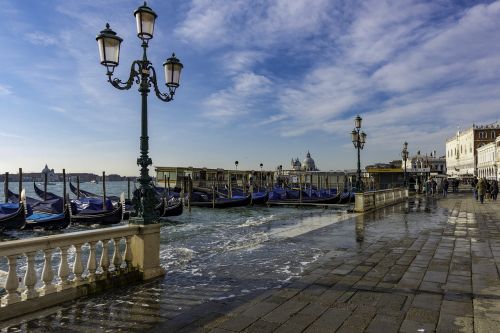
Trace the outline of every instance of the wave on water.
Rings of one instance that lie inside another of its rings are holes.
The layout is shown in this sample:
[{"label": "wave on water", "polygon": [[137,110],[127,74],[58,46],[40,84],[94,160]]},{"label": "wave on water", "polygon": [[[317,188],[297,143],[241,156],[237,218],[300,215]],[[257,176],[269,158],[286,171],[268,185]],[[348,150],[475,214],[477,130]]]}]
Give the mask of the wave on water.
[{"label": "wave on water", "polygon": [[245,222],[237,227],[240,227],[238,228],[247,227],[258,226],[269,222],[276,218],[274,214],[270,214],[272,215],[265,216],[251,217],[247,218]]},{"label": "wave on water", "polygon": [[197,252],[193,250],[188,248],[178,248],[170,246],[166,246],[160,250],[160,260],[162,265],[165,269],[172,270],[181,270],[187,266],[191,261],[196,253]]}]

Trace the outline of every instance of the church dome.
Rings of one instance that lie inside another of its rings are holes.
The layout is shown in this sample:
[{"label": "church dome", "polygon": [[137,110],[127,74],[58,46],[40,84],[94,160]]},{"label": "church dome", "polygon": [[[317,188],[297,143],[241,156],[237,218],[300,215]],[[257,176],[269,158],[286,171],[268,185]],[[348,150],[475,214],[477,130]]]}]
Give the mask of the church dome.
[{"label": "church dome", "polygon": [[312,159],[309,151],[308,150],[306,157],[303,161],[302,164],[302,168],[307,171],[315,171],[316,169],[316,167],[314,159]]}]

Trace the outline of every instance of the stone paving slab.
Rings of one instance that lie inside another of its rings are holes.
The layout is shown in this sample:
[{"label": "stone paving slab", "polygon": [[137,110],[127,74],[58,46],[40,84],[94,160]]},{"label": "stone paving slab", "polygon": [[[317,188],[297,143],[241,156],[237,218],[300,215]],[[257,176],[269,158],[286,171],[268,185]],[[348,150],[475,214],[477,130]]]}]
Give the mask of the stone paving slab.
[{"label": "stone paving slab", "polygon": [[360,248],[356,253],[341,257],[332,252],[308,270],[301,279],[254,302],[242,312],[236,309],[209,321],[194,323],[183,328],[187,331],[224,332],[453,332],[498,332],[500,327],[500,279],[498,274],[500,265],[500,204],[491,202],[481,205],[467,195],[458,194],[439,201],[440,206],[448,209],[448,215],[442,217],[440,228],[424,231],[417,235],[404,235],[399,239],[381,237],[373,243]]}]

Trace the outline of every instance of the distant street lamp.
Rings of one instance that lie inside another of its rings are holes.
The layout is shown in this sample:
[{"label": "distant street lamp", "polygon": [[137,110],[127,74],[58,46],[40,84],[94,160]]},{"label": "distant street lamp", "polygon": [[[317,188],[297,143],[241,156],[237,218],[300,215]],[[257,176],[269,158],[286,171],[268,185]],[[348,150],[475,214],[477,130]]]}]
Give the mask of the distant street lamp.
[{"label": "distant street lamp", "polygon": [[152,161],[148,154],[149,147],[148,136],[147,96],[153,86],[156,96],[165,103],[171,101],[179,84],[180,76],[183,66],[174,54],[163,63],[166,82],[169,92],[161,93],[158,87],[156,71],[147,57],[146,53],[149,41],[153,38],[154,24],[158,15],[145,3],[134,12],[137,28],[137,35],[142,41],[143,54],[142,59],[133,61],[131,66],[129,79],[125,83],[117,78],[112,78],[115,67],[119,64],[120,45],[123,40],[107,25],[96,38],[99,50],[101,64],[106,67],[108,79],[112,86],[120,90],[127,90],[131,88],[134,82],[139,84],[139,91],[142,97],[141,118],[140,155],[136,163],[141,167],[139,181],[140,197],[134,204],[138,215],[131,219],[131,223],[142,224],[158,223],[157,215],[154,209],[155,205],[155,194],[154,185],[149,174],[148,166],[152,165]]},{"label": "distant street lamp", "polygon": [[354,146],[357,150],[357,168],[356,191],[361,193],[361,188],[362,184],[361,179],[361,173],[360,154],[360,150],[362,150],[366,141],[367,135],[363,132],[361,130],[362,119],[358,114],[355,120],[355,129],[351,133],[352,141]]},{"label": "distant street lamp", "polygon": [[408,149],[407,151],[408,143],[406,142],[404,142],[403,149],[401,155],[404,162],[404,187],[407,187],[407,161],[409,154]]},{"label": "distant street lamp", "polygon": [[235,165],[236,171],[239,163],[238,161],[237,161],[234,162]]}]

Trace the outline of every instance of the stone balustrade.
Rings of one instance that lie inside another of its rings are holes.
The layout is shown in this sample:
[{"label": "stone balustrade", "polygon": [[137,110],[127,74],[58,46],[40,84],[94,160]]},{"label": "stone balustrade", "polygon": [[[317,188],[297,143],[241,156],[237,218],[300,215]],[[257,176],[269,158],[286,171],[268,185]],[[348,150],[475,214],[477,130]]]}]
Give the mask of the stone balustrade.
[{"label": "stone balustrade", "polygon": [[[7,260],[8,268],[4,286],[5,294],[1,300],[0,321],[6,319],[93,293],[115,286],[125,285],[131,282],[153,278],[165,273],[159,262],[159,237],[160,225],[130,225],[92,230],[3,242],[0,243],[0,260]],[[37,267],[42,267],[41,274],[37,276]],[[55,258],[57,266],[52,263]]]},{"label": "stone balustrade", "polygon": [[354,212],[363,212],[395,204],[403,201],[408,198],[408,189],[404,188],[395,188],[391,189],[376,191],[371,191],[360,193],[355,193],[355,203]]}]

